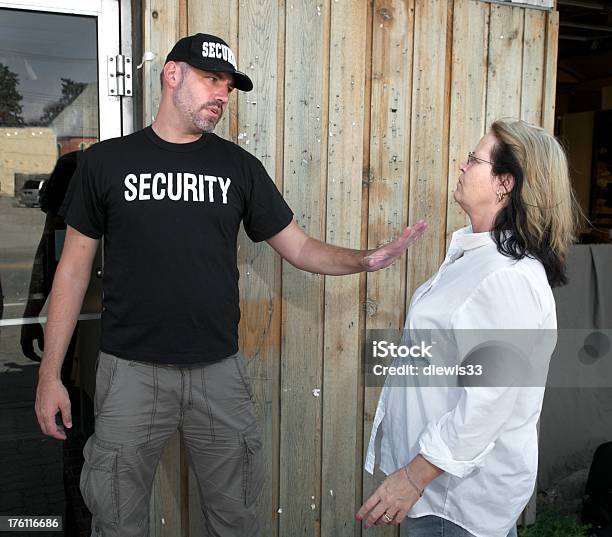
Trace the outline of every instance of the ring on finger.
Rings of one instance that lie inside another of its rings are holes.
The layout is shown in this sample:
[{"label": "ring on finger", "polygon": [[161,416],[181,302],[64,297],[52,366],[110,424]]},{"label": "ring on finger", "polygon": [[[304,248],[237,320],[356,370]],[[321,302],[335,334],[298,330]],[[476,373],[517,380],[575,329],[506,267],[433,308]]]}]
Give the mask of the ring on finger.
[{"label": "ring on finger", "polygon": [[392,522],[394,517],[390,515],[388,514],[390,513],[385,512],[383,516],[383,518],[387,523],[391,523]]}]

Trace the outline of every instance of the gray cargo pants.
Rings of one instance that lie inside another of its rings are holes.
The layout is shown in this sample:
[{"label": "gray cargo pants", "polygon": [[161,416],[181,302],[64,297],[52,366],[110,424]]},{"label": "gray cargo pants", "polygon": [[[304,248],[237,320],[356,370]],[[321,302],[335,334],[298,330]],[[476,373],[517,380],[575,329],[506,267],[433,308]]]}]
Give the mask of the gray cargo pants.
[{"label": "gray cargo pants", "polygon": [[123,359],[101,352],[97,364],[94,408],[95,418],[95,433],[88,440],[84,449],[85,461],[81,475],[80,486],[86,504],[92,513],[92,537],[147,537],[149,533],[148,512],[153,479],[165,443],[178,429],[182,434],[189,463],[197,478],[201,505],[209,537],[256,537],[260,535],[256,516],[255,503],[263,482],[261,442],[252,404],[253,395],[246,377],[244,360],[240,353],[211,364],[185,367],[150,364]]}]

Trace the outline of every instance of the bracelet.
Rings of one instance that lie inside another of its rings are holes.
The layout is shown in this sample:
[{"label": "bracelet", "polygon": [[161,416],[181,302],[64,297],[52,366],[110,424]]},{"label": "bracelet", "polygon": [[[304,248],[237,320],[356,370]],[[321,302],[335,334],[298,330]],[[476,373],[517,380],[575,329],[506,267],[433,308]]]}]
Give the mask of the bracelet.
[{"label": "bracelet", "polygon": [[419,488],[414,481],[413,481],[408,473],[408,468],[406,465],[404,468],[406,477],[407,479],[413,487],[418,493],[420,498],[421,496],[422,498],[424,491],[424,489],[419,489]]}]

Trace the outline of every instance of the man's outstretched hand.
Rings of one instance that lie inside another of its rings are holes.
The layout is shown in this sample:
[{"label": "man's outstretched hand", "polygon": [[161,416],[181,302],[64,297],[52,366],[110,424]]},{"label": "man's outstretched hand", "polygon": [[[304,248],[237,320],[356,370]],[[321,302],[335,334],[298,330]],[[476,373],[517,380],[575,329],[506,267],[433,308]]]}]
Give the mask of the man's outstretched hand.
[{"label": "man's outstretched hand", "polygon": [[396,240],[375,250],[363,258],[363,262],[364,270],[371,272],[385,268],[389,266],[405,252],[407,248],[417,241],[423,234],[426,229],[427,225],[425,221],[419,220],[412,226],[406,228]]}]

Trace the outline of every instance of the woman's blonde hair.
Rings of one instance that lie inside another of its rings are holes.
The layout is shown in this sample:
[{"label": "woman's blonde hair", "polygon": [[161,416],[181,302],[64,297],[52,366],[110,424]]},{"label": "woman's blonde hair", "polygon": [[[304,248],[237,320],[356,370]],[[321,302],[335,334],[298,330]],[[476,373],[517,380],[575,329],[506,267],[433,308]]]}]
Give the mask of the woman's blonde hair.
[{"label": "woman's blonde hair", "polygon": [[[580,212],[571,185],[566,154],[557,139],[542,128],[520,121],[498,120],[491,125],[491,132],[497,140],[491,154],[493,164],[492,173],[497,176],[510,175],[514,178],[514,187],[509,194],[509,201],[498,215],[494,228],[494,236],[500,252],[517,259],[527,256],[535,257],[543,263],[551,286],[566,284],[565,264],[569,247],[575,241]],[[509,230],[513,233],[504,233]]]}]

